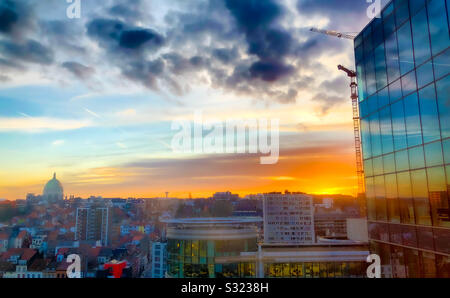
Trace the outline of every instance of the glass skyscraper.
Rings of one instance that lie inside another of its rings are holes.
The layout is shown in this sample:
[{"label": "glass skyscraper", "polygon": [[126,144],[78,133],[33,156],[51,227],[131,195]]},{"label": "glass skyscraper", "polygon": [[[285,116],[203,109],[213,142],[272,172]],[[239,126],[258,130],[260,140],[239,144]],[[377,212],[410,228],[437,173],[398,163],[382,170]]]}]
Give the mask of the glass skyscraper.
[{"label": "glass skyscraper", "polygon": [[370,243],[371,252],[380,254],[383,277],[450,277],[450,77],[450,49],[449,26],[450,0],[395,0],[387,4],[381,13],[381,18],[374,19],[355,39],[355,53],[359,90],[362,143]]}]

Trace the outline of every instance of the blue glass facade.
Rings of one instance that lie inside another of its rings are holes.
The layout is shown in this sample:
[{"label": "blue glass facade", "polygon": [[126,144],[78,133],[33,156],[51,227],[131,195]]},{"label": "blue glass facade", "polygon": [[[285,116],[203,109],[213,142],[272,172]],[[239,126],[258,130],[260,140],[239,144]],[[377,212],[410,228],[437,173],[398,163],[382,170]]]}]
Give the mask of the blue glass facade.
[{"label": "blue glass facade", "polygon": [[375,19],[355,38],[355,56],[358,79],[361,121],[361,132],[371,250],[382,257],[383,273],[385,277],[450,277],[450,75],[450,53],[449,20],[450,0],[396,0],[389,3],[383,10],[380,18]]}]

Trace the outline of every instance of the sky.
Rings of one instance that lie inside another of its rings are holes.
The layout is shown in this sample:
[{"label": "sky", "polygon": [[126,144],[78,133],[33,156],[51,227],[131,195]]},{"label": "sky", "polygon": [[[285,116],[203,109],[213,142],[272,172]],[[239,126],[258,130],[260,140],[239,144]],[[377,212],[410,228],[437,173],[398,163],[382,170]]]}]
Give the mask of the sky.
[{"label": "sky", "polygon": [[[365,13],[369,4],[364,0],[343,1],[309,0],[81,0],[81,18],[69,19],[65,13],[69,4],[64,0],[0,0],[0,198],[13,200],[23,198],[29,193],[40,194],[45,183],[56,173],[67,195],[115,197],[151,197],[164,196],[166,191],[173,197],[208,196],[217,191],[231,191],[242,195],[261,192],[290,190],[321,194],[356,194],[356,176],[351,107],[348,78],[336,68],[339,63],[354,68],[353,42],[308,32],[312,26],[357,34],[370,20]],[[193,120],[196,112],[201,112],[205,120],[252,119],[280,119],[280,156],[276,165],[261,165],[257,154],[174,153],[171,143],[177,131],[171,129],[174,121]]]}]

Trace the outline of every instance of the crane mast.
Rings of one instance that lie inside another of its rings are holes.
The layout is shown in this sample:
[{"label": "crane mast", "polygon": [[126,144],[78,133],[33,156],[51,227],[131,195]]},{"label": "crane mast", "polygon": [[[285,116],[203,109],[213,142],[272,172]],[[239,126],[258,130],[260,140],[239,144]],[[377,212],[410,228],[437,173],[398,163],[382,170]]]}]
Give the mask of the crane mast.
[{"label": "crane mast", "polygon": [[357,85],[356,79],[357,77],[356,72],[345,67],[339,64],[338,69],[344,71],[351,80],[350,86],[351,90],[351,94],[353,117],[354,136],[355,144],[356,161],[358,184],[358,193],[360,194],[364,193],[364,171],[362,161],[361,141],[360,130],[360,124],[359,107]]},{"label": "crane mast", "polygon": [[[364,169],[362,159],[361,141],[360,124],[359,102],[358,97],[358,93],[357,76],[356,72],[345,67],[339,64],[338,69],[344,71],[351,80],[350,86],[351,90],[352,109],[353,115],[354,139],[355,143],[356,165],[357,170],[358,190],[358,198],[360,199],[361,207],[361,211],[365,216],[365,204],[361,201],[364,201],[365,196],[364,173]],[[315,28],[311,28],[310,31],[327,35],[345,39],[354,40],[355,36],[349,34],[337,32],[338,31],[324,30]]]}]

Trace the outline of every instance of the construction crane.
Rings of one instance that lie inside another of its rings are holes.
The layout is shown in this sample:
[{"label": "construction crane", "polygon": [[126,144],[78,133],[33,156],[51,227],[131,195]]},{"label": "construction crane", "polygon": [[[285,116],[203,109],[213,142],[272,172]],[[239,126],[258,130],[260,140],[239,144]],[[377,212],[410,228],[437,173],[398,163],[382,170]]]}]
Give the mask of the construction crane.
[{"label": "construction crane", "polygon": [[[364,174],[364,170],[362,160],[361,140],[360,125],[359,105],[358,94],[357,75],[355,71],[349,69],[339,64],[338,69],[344,71],[351,80],[350,86],[351,90],[351,95],[353,116],[354,138],[355,142],[356,164],[357,171],[358,189],[358,198],[360,199],[361,207],[361,211],[365,216],[365,199]],[[348,34],[335,31],[317,29],[315,28],[311,28],[310,31],[327,35],[347,39],[354,40],[355,36]]]},{"label": "construction crane", "polygon": [[351,89],[351,93],[353,116],[354,135],[355,143],[356,160],[358,183],[358,194],[364,193],[364,179],[363,181],[364,173],[362,159],[361,145],[360,126],[359,105],[358,98],[358,94],[356,78],[357,78],[356,72],[345,67],[341,65],[338,65],[338,69],[344,71],[350,79],[351,81],[350,85]]},{"label": "construction crane", "polygon": [[354,40],[355,38],[355,36],[351,34],[347,33],[343,33],[335,31],[330,30],[326,30],[315,28],[311,28],[310,31],[313,32],[324,34],[335,37],[347,39]]}]

